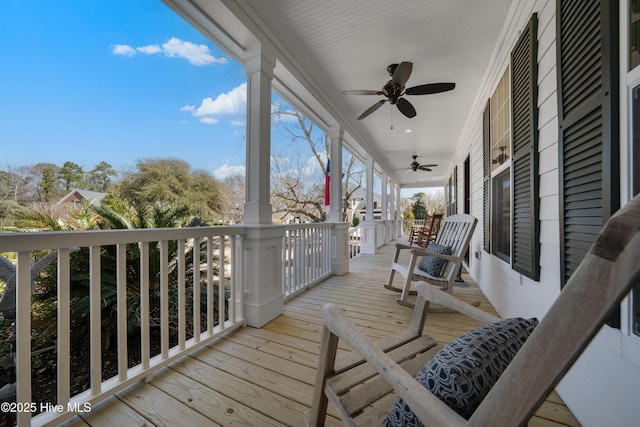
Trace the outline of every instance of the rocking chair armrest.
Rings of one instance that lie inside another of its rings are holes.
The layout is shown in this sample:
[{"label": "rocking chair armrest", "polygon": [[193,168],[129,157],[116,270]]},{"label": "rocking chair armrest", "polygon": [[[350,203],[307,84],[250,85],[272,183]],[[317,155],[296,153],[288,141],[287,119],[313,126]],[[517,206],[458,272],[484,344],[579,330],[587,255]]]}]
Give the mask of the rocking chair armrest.
[{"label": "rocking chair armrest", "polygon": [[449,308],[466,315],[484,324],[492,323],[500,320],[501,319],[490,314],[459,299],[445,291],[440,287],[431,285],[423,281],[416,282],[416,288],[418,295],[423,297],[426,300]]},{"label": "rocking chair armrest", "polygon": [[396,243],[395,245],[397,249],[414,249],[415,247],[416,246],[411,246],[406,244],[400,243]]},{"label": "rocking chair armrest", "polygon": [[370,364],[394,389],[412,409],[417,416],[425,425],[444,426],[463,426],[467,421],[429,391],[363,334],[347,319],[339,308],[330,302],[323,307],[324,325],[335,335],[349,344],[353,350],[366,359]]}]

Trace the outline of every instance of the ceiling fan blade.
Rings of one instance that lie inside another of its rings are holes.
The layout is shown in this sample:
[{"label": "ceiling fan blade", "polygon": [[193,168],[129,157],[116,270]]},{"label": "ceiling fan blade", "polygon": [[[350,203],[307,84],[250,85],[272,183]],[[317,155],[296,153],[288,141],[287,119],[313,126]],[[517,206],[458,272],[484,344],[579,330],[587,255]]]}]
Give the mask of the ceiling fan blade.
[{"label": "ceiling fan blade", "polygon": [[382,94],[380,91],[374,90],[346,90],[341,92],[344,95],[375,95]]},{"label": "ceiling fan blade", "polygon": [[392,82],[400,86],[404,86],[411,74],[413,65],[411,62],[401,62],[396,68],[392,76]]},{"label": "ceiling fan blade", "polygon": [[453,90],[455,87],[455,83],[433,83],[431,84],[425,84],[412,87],[406,89],[405,94],[408,95],[422,95],[433,94]]},{"label": "ceiling fan blade", "polygon": [[429,172],[433,170],[429,168],[424,165],[422,165],[418,167],[418,169],[423,171],[427,171]]},{"label": "ceiling fan blade", "polygon": [[424,167],[429,168],[438,166],[438,164],[428,164],[426,165],[420,165],[420,167]]},{"label": "ceiling fan blade", "polygon": [[403,98],[399,98],[397,102],[397,106],[401,113],[407,117],[412,118],[416,116],[416,111],[412,104],[410,102]]},{"label": "ceiling fan blade", "polygon": [[384,99],[386,100],[381,100],[374,104],[361,114],[357,119],[358,120],[364,119],[366,117],[381,107],[388,100]]}]

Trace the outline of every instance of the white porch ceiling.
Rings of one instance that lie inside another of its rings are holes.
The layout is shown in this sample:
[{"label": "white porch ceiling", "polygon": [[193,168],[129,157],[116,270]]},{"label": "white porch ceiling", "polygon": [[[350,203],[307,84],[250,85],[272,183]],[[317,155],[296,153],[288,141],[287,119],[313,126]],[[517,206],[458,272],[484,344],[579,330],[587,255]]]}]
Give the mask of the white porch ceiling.
[{"label": "white porch ceiling", "polygon": [[[385,170],[402,187],[442,186],[451,172],[455,150],[473,104],[512,3],[512,0],[405,0],[401,1],[361,0],[164,0],[242,63],[243,52],[258,40],[274,46],[278,57],[274,87],[304,112],[326,125],[338,123],[346,130],[347,144],[361,154],[364,150],[372,155],[379,170]],[[452,91],[431,95],[405,96],[416,108],[417,116],[409,120],[387,103],[364,120],[355,120],[365,109],[384,97],[341,95],[344,89],[380,89],[389,78],[386,65],[402,61],[414,62],[413,71],[406,87],[437,82],[455,82],[457,87]],[[412,155],[418,155],[418,162],[439,164],[430,172],[405,172]]]}]

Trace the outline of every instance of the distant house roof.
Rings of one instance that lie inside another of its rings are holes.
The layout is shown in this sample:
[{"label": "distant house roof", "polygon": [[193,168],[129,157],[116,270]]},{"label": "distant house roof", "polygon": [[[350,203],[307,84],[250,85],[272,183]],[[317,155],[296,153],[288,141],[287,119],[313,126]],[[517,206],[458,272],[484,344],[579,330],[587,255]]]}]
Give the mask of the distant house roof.
[{"label": "distant house roof", "polygon": [[82,189],[73,189],[65,196],[59,200],[56,204],[56,206],[66,203],[77,203],[85,201],[91,202],[94,205],[99,205],[101,201],[108,193],[104,193]]}]

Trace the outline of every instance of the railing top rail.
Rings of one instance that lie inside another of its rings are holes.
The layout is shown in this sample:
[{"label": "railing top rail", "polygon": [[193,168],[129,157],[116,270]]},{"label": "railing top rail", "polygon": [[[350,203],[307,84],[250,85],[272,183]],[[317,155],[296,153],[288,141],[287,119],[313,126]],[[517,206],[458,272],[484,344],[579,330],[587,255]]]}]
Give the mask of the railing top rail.
[{"label": "railing top rail", "polygon": [[286,230],[307,229],[318,228],[332,228],[335,223],[325,222],[319,222],[315,223],[299,223],[289,224],[275,225],[283,228]]},{"label": "railing top rail", "polygon": [[144,229],[108,230],[54,231],[18,233],[0,233],[0,252],[15,252],[45,249],[97,246],[167,240],[174,240],[215,236],[233,235],[237,236],[246,234],[245,226],[240,225],[220,226]]}]

